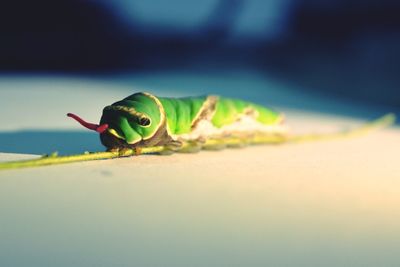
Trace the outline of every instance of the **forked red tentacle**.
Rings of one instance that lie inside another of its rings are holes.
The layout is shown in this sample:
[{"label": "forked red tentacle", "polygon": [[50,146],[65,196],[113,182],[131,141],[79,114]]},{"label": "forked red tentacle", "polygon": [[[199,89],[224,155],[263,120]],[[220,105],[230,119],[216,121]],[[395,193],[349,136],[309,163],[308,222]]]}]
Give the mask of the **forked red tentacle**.
[{"label": "forked red tentacle", "polygon": [[108,124],[104,124],[100,125],[87,122],[83,120],[83,119],[76,115],[71,113],[67,113],[67,116],[72,118],[76,120],[78,122],[83,126],[88,129],[95,131],[101,134],[102,133],[109,128]]}]

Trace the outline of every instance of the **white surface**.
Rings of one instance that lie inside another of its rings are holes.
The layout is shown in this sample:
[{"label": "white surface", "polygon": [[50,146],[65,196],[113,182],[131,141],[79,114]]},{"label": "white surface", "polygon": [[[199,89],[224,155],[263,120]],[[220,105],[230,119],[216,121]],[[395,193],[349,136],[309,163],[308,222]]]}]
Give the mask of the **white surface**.
[{"label": "white surface", "polygon": [[[400,266],[398,251],[400,244],[400,132],[396,129],[388,129],[357,138],[295,145],[263,146],[193,154],[177,154],[170,156],[147,156],[0,172],[0,266]],[[72,110],[90,121],[97,121],[101,107],[128,95],[127,82],[59,79],[25,79],[17,82],[14,78],[3,78],[0,82],[0,106],[1,116],[0,151],[10,153],[39,154],[57,150],[71,152],[101,149],[95,134],[70,131],[80,127],[63,116]],[[299,132],[328,132],[349,125],[359,125],[362,121],[341,117],[299,112],[283,107],[287,111],[288,123]],[[254,90],[246,95],[264,102],[263,85],[282,103],[286,101],[284,89],[273,91],[264,80],[253,79]],[[0,161],[21,157],[14,154],[0,154]],[[142,85],[145,78],[130,79],[133,85]],[[179,85],[175,91],[167,91],[171,95],[184,95]],[[162,93],[164,88],[154,86],[156,93]],[[25,130],[36,128],[37,136]],[[201,91],[195,89],[186,93],[191,95]],[[29,141],[17,142],[21,136]],[[308,98],[298,99],[308,104]],[[287,102],[295,101],[287,95]]]}]

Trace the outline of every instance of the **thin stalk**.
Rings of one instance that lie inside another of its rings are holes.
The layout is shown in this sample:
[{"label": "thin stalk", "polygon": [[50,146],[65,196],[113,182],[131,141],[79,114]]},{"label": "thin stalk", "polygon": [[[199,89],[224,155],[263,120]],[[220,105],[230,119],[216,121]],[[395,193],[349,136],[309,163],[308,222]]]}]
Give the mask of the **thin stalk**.
[{"label": "thin stalk", "polygon": [[[329,134],[316,134],[294,135],[284,135],[280,134],[266,135],[257,135],[252,138],[244,140],[240,138],[231,137],[222,139],[212,139],[208,140],[203,144],[196,144],[201,149],[216,149],[228,147],[240,147],[244,145],[265,144],[300,143],[322,140],[329,140],[357,136],[365,134],[371,131],[389,126],[395,122],[395,114],[388,114],[380,118],[364,125],[358,128],[346,131]],[[119,151],[101,152],[86,152],[82,154],[62,156],[59,156],[55,153],[34,159],[14,161],[4,162],[0,162],[0,170],[45,166],[87,161],[111,159],[146,154],[164,154],[172,152],[180,152],[191,151],[192,143],[184,143],[183,146],[176,150],[171,150],[171,148],[162,146],[150,147],[146,147],[138,149],[124,149]]]}]

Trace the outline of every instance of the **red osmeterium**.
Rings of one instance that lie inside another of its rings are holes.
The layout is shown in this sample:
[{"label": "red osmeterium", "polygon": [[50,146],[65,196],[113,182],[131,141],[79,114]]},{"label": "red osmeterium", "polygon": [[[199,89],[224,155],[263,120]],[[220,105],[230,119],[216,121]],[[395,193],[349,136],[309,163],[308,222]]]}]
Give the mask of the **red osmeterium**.
[{"label": "red osmeterium", "polygon": [[101,134],[102,133],[109,127],[108,124],[96,125],[98,124],[89,123],[83,120],[83,119],[76,115],[71,113],[68,113],[67,116],[72,118],[76,120],[78,122],[83,126],[88,129],[95,131]]}]

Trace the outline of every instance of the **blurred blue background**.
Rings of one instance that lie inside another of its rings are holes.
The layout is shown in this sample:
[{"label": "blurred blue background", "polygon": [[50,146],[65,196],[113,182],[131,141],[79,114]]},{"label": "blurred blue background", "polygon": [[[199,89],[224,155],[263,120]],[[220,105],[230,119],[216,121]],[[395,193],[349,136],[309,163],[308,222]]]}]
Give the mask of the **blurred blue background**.
[{"label": "blurred blue background", "polygon": [[400,102],[400,93],[398,89],[400,84],[399,66],[400,56],[400,2],[385,0],[245,0],[210,0],[196,1],[174,0],[135,0],[60,0],[56,1],[44,0],[16,0],[3,2],[0,11],[1,40],[0,45],[0,70],[4,73],[60,73],[89,75],[121,72],[134,74],[152,71],[215,71],[236,69],[255,71],[296,86],[297,90],[303,90],[308,93],[349,100],[353,102],[397,108]]}]

